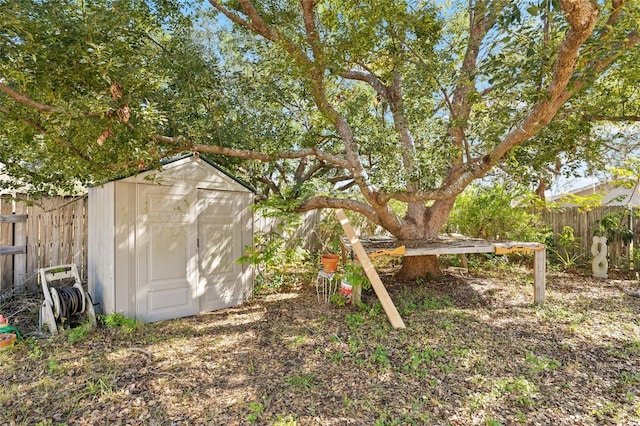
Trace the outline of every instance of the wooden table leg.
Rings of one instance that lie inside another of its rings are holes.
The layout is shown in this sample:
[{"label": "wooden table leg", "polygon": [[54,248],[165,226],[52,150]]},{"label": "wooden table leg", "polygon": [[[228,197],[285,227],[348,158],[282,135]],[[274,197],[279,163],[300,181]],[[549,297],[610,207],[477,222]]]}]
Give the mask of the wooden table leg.
[{"label": "wooden table leg", "polygon": [[534,303],[544,303],[545,299],[546,266],[546,247],[541,250],[534,251]]}]

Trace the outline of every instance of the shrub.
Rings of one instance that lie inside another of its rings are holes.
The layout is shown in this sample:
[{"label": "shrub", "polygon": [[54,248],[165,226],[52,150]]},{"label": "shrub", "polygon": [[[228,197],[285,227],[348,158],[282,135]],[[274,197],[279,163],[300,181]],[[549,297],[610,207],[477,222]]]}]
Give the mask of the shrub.
[{"label": "shrub", "polygon": [[512,188],[507,185],[498,185],[490,187],[474,185],[470,187],[458,197],[446,225],[447,231],[461,233],[467,236],[488,239],[522,241],[543,242],[548,230],[542,223],[539,217],[531,207],[535,202],[535,195],[519,187]]}]

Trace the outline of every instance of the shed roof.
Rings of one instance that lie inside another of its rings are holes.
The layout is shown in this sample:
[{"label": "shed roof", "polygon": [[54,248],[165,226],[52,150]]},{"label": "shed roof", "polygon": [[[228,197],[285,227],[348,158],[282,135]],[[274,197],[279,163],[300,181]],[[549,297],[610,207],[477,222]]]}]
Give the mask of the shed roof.
[{"label": "shed roof", "polygon": [[[114,180],[118,181],[144,183],[185,183],[190,182],[196,186],[205,187],[216,187],[216,189],[226,189],[219,186],[226,185],[231,189],[242,191],[256,192],[252,186],[233,175],[211,160],[196,153],[191,153],[186,155],[170,158],[162,161],[162,168],[158,169],[152,169]],[[215,169],[219,173],[211,174],[211,168]]]}]

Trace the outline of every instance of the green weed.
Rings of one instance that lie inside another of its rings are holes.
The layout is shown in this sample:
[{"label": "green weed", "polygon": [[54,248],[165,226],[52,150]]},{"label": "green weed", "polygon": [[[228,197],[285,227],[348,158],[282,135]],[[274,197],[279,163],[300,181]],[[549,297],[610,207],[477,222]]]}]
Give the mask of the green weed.
[{"label": "green weed", "polygon": [[609,401],[603,405],[591,411],[591,413],[599,422],[603,422],[608,419],[614,417],[617,410],[616,403]]},{"label": "green weed", "polygon": [[246,417],[246,420],[250,422],[251,423],[256,423],[261,414],[264,412],[264,405],[260,402],[253,401],[249,403],[249,413]]},{"label": "green weed", "polygon": [[438,310],[447,308],[452,306],[450,295],[446,295],[441,299],[435,297],[425,296],[422,302],[421,307],[422,310]]},{"label": "green weed", "polygon": [[552,371],[558,368],[561,364],[561,362],[555,359],[542,356],[543,357],[538,357],[532,354],[527,354],[525,361],[528,365],[530,374],[538,374],[543,372]]},{"label": "green weed", "polygon": [[42,359],[44,355],[44,352],[37,339],[31,338],[30,338],[25,341],[27,346],[29,350],[28,354],[29,358],[39,360],[37,359]]},{"label": "green weed", "polygon": [[622,384],[633,385],[640,384],[640,373],[631,373],[627,371],[623,371],[620,375],[618,380]]},{"label": "green weed", "polygon": [[330,302],[335,305],[341,307],[343,307],[347,305],[347,298],[343,295],[339,293],[335,293],[330,296]]},{"label": "green weed", "polygon": [[112,384],[101,378],[96,381],[90,380],[86,382],[86,388],[90,395],[94,395],[100,397],[109,396],[113,394],[114,390]]},{"label": "green weed", "polygon": [[69,343],[75,343],[86,339],[91,329],[91,325],[86,323],[82,324],[67,331],[67,339]]},{"label": "green weed", "polygon": [[60,370],[59,362],[56,358],[52,357],[48,359],[48,371],[49,375],[54,375],[59,373],[61,369]]},{"label": "green weed", "polygon": [[296,416],[289,415],[285,416],[278,414],[280,415],[277,415],[275,420],[273,424],[273,426],[295,426],[297,425],[297,421],[295,417]]},{"label": "green weed", "polygon": [[514,398],[520,405],[527,406],[531,406],[533,403],[533,397],[537,391],[537,387],[534,383],[523,377],[516,378],[507,378],[499,380],[495,383],[495,388],[492,394],[495,397],[507,394]]},{"label": "green weed", "polygon": [[374,361],[379,364],[384,368],[388,367],[390,363],[388,356],[388,348],[383,346],[377,346],[374,352],[372,357],[373,361]]},{"label": "green weed", "polygon": [[101,322],[106,328],[113,329],[119,329],[125,332],[130,333],[134,332],[137,328],[139,324],[136,320],[125,317],[122,313],[112,313],[107,315],[100,315],[99,318]]},{"label": "green weed", "polygon": [[356,330],[362,326],[364,322],[364,319],[362,313],[358,312],[353,312],[355,313],[348,314],[346,317],[346,321],[348,326],[351,331],[355,331]]},{"label": "green weed", "polygon": [[328,351],[325,356],[333,362],[335,363],[339,363],[345,356],[344,352],[338,351],[339,352],[334,352]]},{"label": "green weed", "polygon": [[355,354],[361,350],[363,346],[363,342],[362,341],[358,339],[354,339],[350,337],[348,341],[349,349],[351,354],[353,355]]},{"label": "green weed", "polygon": [[298,374],[286,379],[287,383],[292,387],[297,389],[306,390],[313,388],[316,384],[316,377],[312,374]]},{"label": "green weed", "polygon": [[299,348],[308,342],[308,337],[303,335],[299,335],[294,337],[291,341],[288,346],[293,349]]}]

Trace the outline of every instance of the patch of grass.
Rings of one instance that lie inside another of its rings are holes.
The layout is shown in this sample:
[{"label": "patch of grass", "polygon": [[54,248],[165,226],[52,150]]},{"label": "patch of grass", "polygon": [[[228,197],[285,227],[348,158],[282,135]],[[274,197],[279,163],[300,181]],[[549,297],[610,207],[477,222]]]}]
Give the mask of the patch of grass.
[{"label": "patch of grass", "polygon": [[74,343],[79,342],[85,340],[88,336],[92,328],[91,324],[83,323],[74,328],[67,330],[67,339],[69,343]]},{"label": "patch of grass", "polygon": [[447,308],[452,306],[452,302],[449,295],[445,295],[445,296],[441,298],[427,296],[426,295],[421,304],[421,308],[424,312],[424,310],[439,310]]},{"label": "patch of grass", "polygon": [[293,388],[301,390],[307,390],[312,388],[317,385],[315,375],[311,374],[298,374],[293,376],[286,379],[286,382]]},{"label": "patch of grass", "polygon": [[298,335],[293,337],[288,346],[293,349],[299,348],[307,343],[308,343],[308,337],[304,335]]},{"label": "patch of grass", "polygon": [[377,346],[372,356],[373,361],[379,364],[384,368],[388,367],[390,363],[388,356],[388,348],[384,346]]},{"label": "patch of grass", "polygon": [[446,331],[453,331],[455,328],[455,324],[450,321],[446,320],[441,320],[438,325],[439,327],[440,328]]},{"label": "patch of grass", "polygon": [[278,414],[273,424],[273,426],[295,426],[297,425],[297,421],[295,417],[296,416],[290,415],[285,416]]},{"label": "patch of grass", "polygon": [[613,401],[608,401],[602,405],[591,411],[592,417],[593,415],[598,422],[603,422],[607,420],[613,419],[616,415],[618,410],[617,411],[617,406]]},{"label": "patch of grass", "polygon": [[349,337],[348,343],[349,349],[351,354],[354,355],[359,352],[362,348],[363,347],[363,343],[361,340]]},{"label": "patch of grass", "polygon": [[515,378],[506,378],[496,381],[493,393],[495,397],[508,395],[514,399],[518,403],[523,406],[529,406],[533,405],[533,398],[537,391],[537,387],[534,383],[523,377],[519,377]]},{"label": "patch of grass", "polygon": [[360,328],[364,323],[364,318],[361,312],[354,312],[353,313],[346,315],[346,321],[348,326],[351,331],[354,331]]},{"label": "patch of grass", "polygon": [[345,357],[344,353],[340,351],[335,352],[331,351],[328,351],[325,355],[325,357],[329,359],[334,363],[339,364],[341,360]]},{"label": "patch of grass", "polygon": [[369,307],[366,305],[362,304],[361,306],[363,306],[367,311],[369,318],[374,319],[382,315],[384,315],[384,310],[380,302],[375,303]]},{"label": "patch of grass", "polygon": [[106,380],[102,378],[95,380],[87,380],[86,385],[87,392],[91,395],[99,397],[99,398],[112,396],[114,392],[114,389],[111,383]]},{"label": "patch of grass", "polygon": [[33,338],[29,338],[25,340],[25,342],[28,349],[28,354],[29,358],[36,360],[42,359],[44,356],[44,352],[38,340]]},{"label": "patch of grass", "polygon": [[640,384],[640,373],[632,373],[627,371],[623,371],[620,375],[618,379],[618,381],[622,384],[629,385],[633,385]]},{"label": "patch of grass", "polygon": [[529,373],[534,375],[549,371],[552,371],[558,368],[561,364],[561,362],[555,359],[546,357],[545,356],[539,357],[531,353],[529,353],[526,357],[525,361],[528,366]]},{"label": "patch of grass", "polygon": [[568,309],[563,306],[559,306],[550,304],[546,304],[538,308],[537,313],[539,317],[549,322],[556,322],[560,321],[564,323],[568,324],[574,328],[579,324],[585,322],[588,318],[584,313],[571,310]]},{"label": "patch of grass", "polygon": [[48,371],[49,375],[52,375],[61,374],[61,368],[59,364],[59,361],[54,357],[50,357],[48,361]]},{"label": "patch of grass", "polygon": [[118,329],[127,333],[133,333],[138,327],[140,323],[133,319],[127,318],[121,313],[113,313],[106,315],[99,315],[98,318],[103,325],[107,328],[112,329]]},{"label": "patch of grass", "polygon": [[630,355],[640,355],[640,339],[631,339],[629,343],[625,348],[624,351]]},{"label": "patch of grass", "polygon": [[251,423],[256,423],[258,420],[260,416],[264,411],[264,405],[260,402],[255,401],[251,401],[249,404],[249,414],[245,417],[247,418],[245,419]]}]

